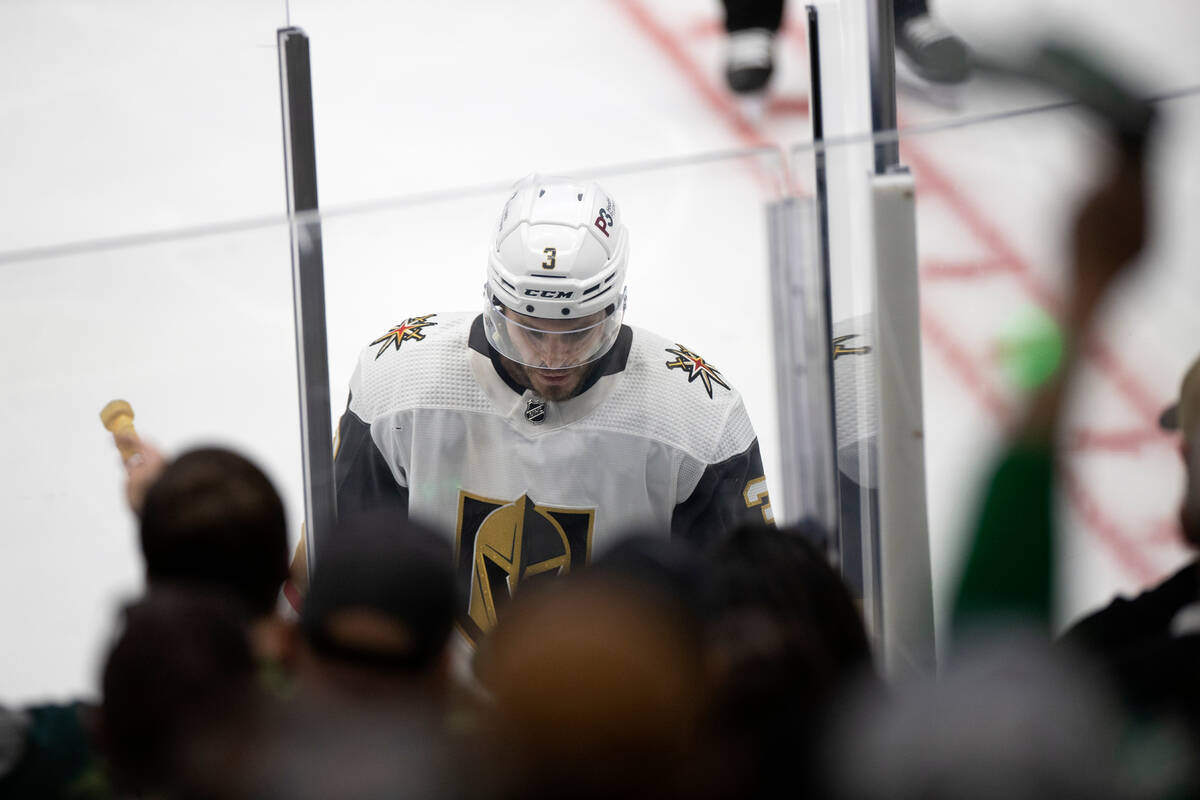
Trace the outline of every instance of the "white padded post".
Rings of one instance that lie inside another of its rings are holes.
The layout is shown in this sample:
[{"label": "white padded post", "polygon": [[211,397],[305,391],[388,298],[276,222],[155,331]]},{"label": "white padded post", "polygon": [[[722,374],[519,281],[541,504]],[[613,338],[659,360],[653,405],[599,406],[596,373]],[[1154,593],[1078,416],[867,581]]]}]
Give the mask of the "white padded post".
[{"label": "white padded post", "polygon": [[886,175],[870,175],[871,185],[876,286],[876,336],[879,400],[878,477],[879,505],[878,579],[881,596],[881,637],[885,671],[892,679],[933,672],[936,664],[929,540],[926,497],[914,180],[903,168]]}]

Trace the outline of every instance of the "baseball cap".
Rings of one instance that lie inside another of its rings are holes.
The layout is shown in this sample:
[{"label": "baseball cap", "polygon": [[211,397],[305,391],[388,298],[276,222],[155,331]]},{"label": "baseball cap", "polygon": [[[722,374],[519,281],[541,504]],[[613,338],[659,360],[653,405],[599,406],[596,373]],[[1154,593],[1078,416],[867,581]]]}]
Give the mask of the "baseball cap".
[{"label": "baseball cap", "polygon": [[1173,431],[1182,431],[1186,437],[1191,431],[1195,431],[1200,420],[1200,356],[1190,366],[1182,380],[1178,399],[1164,410],[1160,416],[1159,422],[1161,429]]},{"label": "baseball cap", "polygon": [[455,581],[449,544],[433,532],[416,523],[391,515],[363,515],[340,523],[317,549],[311,585],[301,613],[301,629],[314,649],[328,658],[382,668],[419,671],[435,661],[445,646],[453,624],[455,608]]}]

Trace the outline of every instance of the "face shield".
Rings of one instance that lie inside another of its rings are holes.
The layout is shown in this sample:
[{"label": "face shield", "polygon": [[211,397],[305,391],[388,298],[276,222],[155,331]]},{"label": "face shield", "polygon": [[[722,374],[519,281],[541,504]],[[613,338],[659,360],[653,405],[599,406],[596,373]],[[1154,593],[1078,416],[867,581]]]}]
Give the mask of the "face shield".
[{"label": "face shield", "polygon": [[602,357],[612,347],[620,331],[625,304],[624,291],[612,308],[578,319],[545,319],[517,313],[495,300],[485,291],[484,329],[489,343],[504,356],[522,365],[538,369],[561,370],[581,366]]}]

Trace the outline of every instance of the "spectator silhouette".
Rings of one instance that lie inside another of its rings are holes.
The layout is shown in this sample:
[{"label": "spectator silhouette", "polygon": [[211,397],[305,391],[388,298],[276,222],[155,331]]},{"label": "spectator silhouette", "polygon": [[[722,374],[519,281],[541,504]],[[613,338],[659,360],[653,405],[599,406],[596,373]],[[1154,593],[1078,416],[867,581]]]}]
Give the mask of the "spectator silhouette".
[{"label": "spectator silhouette", "polygon": [[[1117,597],[1107,606],[1074,623],[1061,637],[1064,643],[1080,648],[1102,663],[1131,707],[1140,712],[1188,724],[1196,749],[1200,751],[1200,608],[1200,563],[1194,558],[1173,575],[1132,599]],[[1200,547],[1200,357],[1189,368],[1182,381],[1178,399],[1164,411],[1160,422],[1165,429],[1180,432],[1185,478],[1185,491],[1179,514],[1184,541],[1192,548]]]},{"label": "spectator silhouette", "polygon": [[226,592],[240,601],[252,617],[268,615],[274,609],[282,582],[287,577],[287,539],[285,514],[281,498],[264,473],[247,458],[219,447],[189,450],[168,463],[146,491],[140,518],[140,539],[148,585],[164,583],[188,585]]},{"label": "spectator silhouette", "polygon": [[675,603],[663,602],[663,594],[621,577],[600,573],[572,577],[522,592],[478,652],[478,673],[493,702],[480,727],[481,762],[489,767],[478,774],[483,791],[496,798],[664,798],[697,796],[696,769],[700,733],[698,727],[705,697],[700,644],[693,625]]},{"label": "spectator silhouette", "polygon": [[827,720],[846,694],[863,682],[874,683],[875,674],[867,634],[848,589],[814,541],[823,541],[824,534],[814,522],[806,521],[796,528],[778,530],[764,526],[740,528],[716,543],[706,552],[709,602],[708,662],[714,687],[712,719],[717,751],[726,755],[725,791],[729,796],[772,797],[785,785],[801,796],[820,790],[815,783],[817,744],[824,736]]},{"label": "spectator silhouette", "polygon": [[[148,592],[174,588],[222,596],[245,630],[257,661],[268,668],[282,657],[286,627],[272,611],[287,569],[286,523],[281,498],[263,472],[244,456],[221,448],[192,449],[169,462],[139,438],[130,443],[141,457],[132,461],[127,492],[133,509],[139,516],[139,532]],[[5,768],[0,764],[0,795],[41,797],[66,792],[74,785],[103,785],[107,779],[103,767],[93,757],[96,744],[95,704],[83,700],[66,704],[36,705],[0,718],[21,757]],[[145,614],[165,614],[167,609],[153,603]],[[153,650],[153,642],[143,638],[138,646],[147,652]],[[136,665],[125,663],[126,673]]]},{"label": "spectator silhouette", "polygon": [[161,586],[124,610],[122,631],[107,656],[102,679],[103,698],[100,719],[100,750],[107,758],[114,787],[137,796],[158,794],[190,797],[209,776],[203,765],[211,764],[213,753],[224,752],[239,732],[244,732],[256,709],[255,661],[246,638],[241,612],[225,598]]},{"label": "spectator silhouette", "polygon": [[454,796],[458,786],[446,731],[451,691],[448,646],[456,608],[451,552],[443,539],[409,519],[398,524],[394,516],[364,515],[341,521],[316,554],[312,579],[288,660],[294,681],[294,694],[272,722],[270,738],[262,744],[245,779],[247,793],[257,798],[361,798],[392,797],[433,798]]}]

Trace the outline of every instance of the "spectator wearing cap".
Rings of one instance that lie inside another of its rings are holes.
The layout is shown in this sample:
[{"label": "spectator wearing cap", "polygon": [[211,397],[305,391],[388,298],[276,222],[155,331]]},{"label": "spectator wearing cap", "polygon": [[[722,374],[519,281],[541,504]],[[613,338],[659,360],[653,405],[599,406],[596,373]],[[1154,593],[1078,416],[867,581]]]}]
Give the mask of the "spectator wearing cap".
[{"label": "spectator wearing cap", "polygon": [[280,711],[248,777],[247,794],[261,798],[444,797],[458,785],[451,769],[450,746],[444,733],[451,686],[447,649],[454,618],[454,578],[448,545],[441,538],[409,519],[398,525],[394,517],[368,515],[340,520],[336,532],[317,549],[313,574],[297,626],[293,628],[289,659],[295,693]]},{"label": "spectator wearing cap", "polygon": [[[1062,641],[1082,648],[1105,664],[1127,701],[1139,711],[1170,716],[1187,722],[1200,743],[1200,616],[1200,560],[1194,558],[1173,575],[1134,598],[1119,597],[1104,608],[1075,623],[1062,637]],[[1180,432],[1186,487],[1179,514],[1184,541],[1192,548],[1200,548],[1200,358],[1196,359],[1184,375],[1177,400],[1162,413],[1159,424],[1166,430]]]},{"label": "spectator wearing cap", "polygon": [[336,536],[329,536],[321,551],[301,613],[302,642],[296,663],[297,677],[304,692],[337,696],[343,701],[377,705],[395,697],[406,703],[417,696],[436,705],[445,700],[449,676],[447,646],[454,619],[454,578],[447,544],[427,529],[410,520],[398,531],[395,518],[367,515],[340,522]]}]

